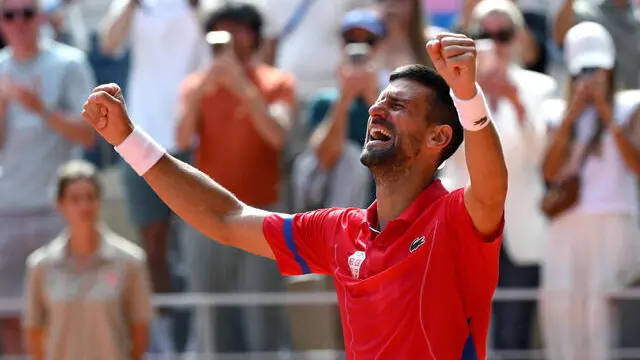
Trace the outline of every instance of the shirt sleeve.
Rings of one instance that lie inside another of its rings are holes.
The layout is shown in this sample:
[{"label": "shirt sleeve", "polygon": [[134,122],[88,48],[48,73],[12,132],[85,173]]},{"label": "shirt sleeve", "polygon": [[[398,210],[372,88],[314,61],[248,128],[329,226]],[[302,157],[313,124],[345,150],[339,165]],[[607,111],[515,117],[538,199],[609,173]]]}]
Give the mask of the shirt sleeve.
[{"label": "shirt sleeve", "polygon": [[280,272],[284,275],[331,274],[331,257],[333,245],[334,234],[337,229],[338,222],[343,210],[333,209],[324,209],[293,215],[272,214],[263,221],[263,232],[275,256]]},{"label": "shirt sleeve", "polygon": [[41,268],[37,266],[27,265],[27,270],[25,282],[25,300],[23,318],[23,324],[25,328],[35,328],[44,326],[46,321],[46,311],[43,294],[44,291],[42,277],[43,276]]},{"label": "shirt sleeve", "polygon": [[[82,55],[68,63],[65,75],[63,96],[61,106],[63,111],[73,114],[81,114],[87,97],[93,90],[95,86],[95,79],[92,71],[85,56]],[[78,116],[79,122],[80,117]]]},{"label": "shirt sleeve", "polygon": [[153,315],[153,310],[151,300],[151,287],[146,262],[142,261],[130,262],[124,292],[125,315],[130,325],[147,324],[151,322]]}]

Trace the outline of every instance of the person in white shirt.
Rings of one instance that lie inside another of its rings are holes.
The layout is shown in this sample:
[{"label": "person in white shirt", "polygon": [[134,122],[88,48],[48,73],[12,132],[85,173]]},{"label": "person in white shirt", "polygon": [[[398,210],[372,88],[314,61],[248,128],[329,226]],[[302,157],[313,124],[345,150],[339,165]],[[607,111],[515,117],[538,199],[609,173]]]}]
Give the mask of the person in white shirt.
[{"label": "person in white shirt", "polygon": [[[486,0],[478,3],[472,14],[469,25],[472,35],[513,34],[508,38],[501,41],[486,39],[478,40],[478,81],[485,91],[486,96],[492,107],[495,123],[500,133],[509,175],[509,192],[507,196],[505,232],[500,259],[500,276],[498,286],[502,288],[537,288],[539,264],[546,234],[546,219],[537,207],[544,190],[539,178],[539,168],[546,142],[546,127],[539,108],[544,101],[550,98],[557,86],[556,81],[547,75],[524,69],[519,65],[521,54],[518,50],[522,44],[520,40],[525,29],[524,20],[518,8],[509,0]],[[491,336],[495,350],[526,350],[531,348],[532,330],[535,318],[535,301],[509,301],[494,303]],[[463,186],[469,181],[464,153],[459,151],[447,161],[442,171],[442,176],[448,188]]]},{"label": "person in white shirt", "polygon": [[[160,144],[186,161],[185,154],[177,154],[176,135],[180,84],[188,75],[206,65],[210,58],[210,52],[205,40],[193,1],[189,0],[114,0],[104,23],[101,36],[101,48],[106,55],[119,56],[128,47],[131,53],[131,62],[126,97],[129,111],[136,116]],[[167,258],[172,212],[144,181],[134,173],[130,167],[123,162],[122,171],[129,218],[134,226],[140,230],[143,247],[147,253],[155,293],[167,293],[170,289],[170,273]]]},{"label": "person in white shirt", "polygon": [[556,101],[546,106],[552,113],[549,119],[551,129],[550,144],[544,159],[542,169],[545,181],[553,191],[571,179],[579,179],[577,195],[572,203],[568,201],[564,211],[550,214],[549,242],[542,273],[543,296],[541,302],[544,338],[550,360],[574,359],[607,360],[612,358],[610,351],[616,340],[615,308],[610,294],[621,289],[637,278],[640,240],[637,220],[638,194],[637,181],[640,170],[640,91],[616,91],[615,76],[616,52],[612,37],[603,26],[593,22],[582,22],[571,28],[564,39],[565,61],[572,76],[567,101]]}]

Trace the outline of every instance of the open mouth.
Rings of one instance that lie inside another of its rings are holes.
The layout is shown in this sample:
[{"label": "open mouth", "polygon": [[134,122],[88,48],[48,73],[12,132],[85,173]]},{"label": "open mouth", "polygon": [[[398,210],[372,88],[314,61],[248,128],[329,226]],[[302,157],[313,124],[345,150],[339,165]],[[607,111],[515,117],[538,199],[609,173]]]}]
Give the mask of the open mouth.
[{"label": "open mouth", "polygon": [[367,145],[375,147],[390,147],[393,143],[394,134],[393,130],[386,126],[382,125],[383,121],[377,120],[379,121],[373,120],[368,129],[367,138]]},{"label": "open mouth", "polygon": [[378,141],[385,142],[391,140],[391,135],[392,137],[391,131],[381,126],[377,125],[374,125],[370,128],[369,133],[369,139],[374,141]]}]

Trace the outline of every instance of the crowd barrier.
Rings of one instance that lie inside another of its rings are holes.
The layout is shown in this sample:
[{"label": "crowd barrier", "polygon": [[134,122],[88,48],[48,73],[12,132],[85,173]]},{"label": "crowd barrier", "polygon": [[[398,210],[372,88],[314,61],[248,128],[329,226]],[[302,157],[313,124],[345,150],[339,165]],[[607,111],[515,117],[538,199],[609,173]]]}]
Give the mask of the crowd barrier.
[{"label": "crowd barrier", "polygon": [[[304,305],[320,305],[337,304],[337,295],[333,292],[315,292],[313,293],[236,293],[214,294],[188,293],[156,295],[153,300],[154,306],[178,308],[192,308],[198,310],[206,310],[212,307],[225,306],[281,306]],[[147,360],[295,360],[345,360],[344,352],[333,350],[321,350],[301,352],[270,352],[231,354],[213,354],[191,353],[176,355],[148,355]],[[495,351],[488,349],[488,360],[515,359],[545,360],[544,352],[539,349],[535,349],[520,351]],[[495,294],[494,301],[520,301],[535,300],[539,298],[541,294],[540,290],[524,289],[498,289]],[[23,306],[22,298],[0,298],[0,311],[19,311]],[[611,360],[618,359],[640,359],[640,348],[615,349]],[[612,293],[610,298],[623,300],[640,299],[640,288],[634,288]],[[28,360],[26,357],[7,357],[0,358],[0,360]]]}]

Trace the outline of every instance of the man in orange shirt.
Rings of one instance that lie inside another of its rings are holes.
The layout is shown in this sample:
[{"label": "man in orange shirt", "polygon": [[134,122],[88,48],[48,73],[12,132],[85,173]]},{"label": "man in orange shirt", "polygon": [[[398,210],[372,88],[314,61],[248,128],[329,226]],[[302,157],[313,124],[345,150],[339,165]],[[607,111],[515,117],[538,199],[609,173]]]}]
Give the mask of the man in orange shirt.
[{"label": "man in orange shirt", "polygon": [[[188,150],[198,140],[195,150],[195,166],[238,196],[243,201],[253,206],[278,210],[280,179],[280,155],[292,122],[291,116],[294,105],[294,82],[292,76],[259,61],[256,53],[261,41],[262,17],[253,6],[245,4],[229,4],[220,8],[210,15],[206,23],[206,31],[227,31],[233,40],[219,53],[215,52],[212,67],[186,78],[182,90],[182,103],[177,143],[184,150]],[[183,234],[190,290],[196,292],[281,291],[282,280],[275,264],[267,259],[217,244],[187,225]],[[283,319],[274,309],[252,309],[223,308],[202,315],[196,316],[198,343],[201,351],[227,352],[277,350],[282,343],[277,337],[280,331],[274,331],[274,326]],[[215,334],[215,339],[205,339],[203,335],[209,333]],[[216,343],[216,349],[206,349],[211,343]]]}]

